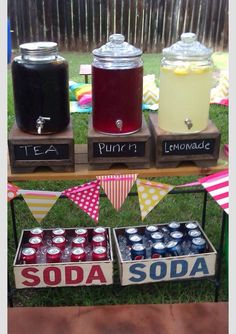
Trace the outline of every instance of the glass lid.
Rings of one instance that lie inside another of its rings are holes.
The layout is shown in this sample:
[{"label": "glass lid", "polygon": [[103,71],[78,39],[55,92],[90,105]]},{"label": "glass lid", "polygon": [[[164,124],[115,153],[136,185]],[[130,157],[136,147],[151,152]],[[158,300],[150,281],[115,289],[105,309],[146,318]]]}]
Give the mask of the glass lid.
[{"label": "glass lid", "polygon": [[209,59],[214,51],[212,49],[208,48],[199,42],[197,41],[197,37],[195,33],[188,32],[186,33],[181,34],[181,40],[175,43],[169,47],[163,49],[163,56],[167,58],[167,59],[188,60],[194,60]]},{"label": "glass lid", "polygon": [[122,34],[112,34],[109,38],[109,42],[99,48],[95,49],[94,49],[92,53],[97,57],[104,58],[108,57],[113,58],[121,58],[134,57],[138,57],[142,55],[142,51],[141,50],[126,42],[124,42],[125,38]]}]

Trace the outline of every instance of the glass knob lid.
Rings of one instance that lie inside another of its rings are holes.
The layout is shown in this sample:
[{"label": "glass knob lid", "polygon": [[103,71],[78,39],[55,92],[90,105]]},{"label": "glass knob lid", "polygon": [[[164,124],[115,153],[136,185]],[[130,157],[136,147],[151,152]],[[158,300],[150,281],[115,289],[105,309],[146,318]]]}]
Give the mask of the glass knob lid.
[{"label": "glass knob lid", "polygon": [[194,33],[190,32],[186,32],[186,33],[181,34],[181,40],[175,43],[169,47],[163,49],[163,56],[168,59],[179,60],[203,60],[210,59],[211,56],[213,52],[213,50],[205,46],[198,41],[197,40],[197,35]]}]

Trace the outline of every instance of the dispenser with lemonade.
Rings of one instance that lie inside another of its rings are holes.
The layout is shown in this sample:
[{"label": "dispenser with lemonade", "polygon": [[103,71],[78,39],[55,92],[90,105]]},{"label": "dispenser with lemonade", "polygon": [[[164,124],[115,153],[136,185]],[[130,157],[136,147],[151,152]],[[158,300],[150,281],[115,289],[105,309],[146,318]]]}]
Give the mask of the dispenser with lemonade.
[{"label": "dispenser with lemonade", "polygon": [[174,133],[196,133],[202,131],[207,128],[208,124],[209,112],[210,92],[212,85],[212,77],[213,65],[211,57],[213,51],[197,41],[197,35],[189,32],[181,34],[181,40],[169,47],[163,49],[163,57],[161,61],[160,76],[160,96],[158,118],[158,126],[162,129]]}]

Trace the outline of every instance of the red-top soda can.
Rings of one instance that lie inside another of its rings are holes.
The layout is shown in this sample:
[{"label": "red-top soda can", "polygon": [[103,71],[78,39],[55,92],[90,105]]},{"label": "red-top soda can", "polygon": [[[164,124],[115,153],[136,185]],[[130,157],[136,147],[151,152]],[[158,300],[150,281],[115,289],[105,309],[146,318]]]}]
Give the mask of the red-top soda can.
[{"label": "red-top soda can", "polygon": [[52,244],[57,247],[63,250],[65,248],[66,242],[65,237],[61,236],[57,236],[52,239]]},{"label": "red-top soda can", "polygon": [[24,264],[35,264],[36,262],[36,249],[35,249],[31,247],[29,247],[22,249],[22,251],[21,258]]},{"label": "red-top soda can", "polygon": [[72,241],[72,247],[80,247],[84,248],[86,244],[86,239],[83,237],[75,237]]},{"label": "red-top soda can", "polygon": [[61,251],[58,247],[52,246],[47,249],[46,255],[46,259],[48,263],[59,263],[61,260]]},{"label": "red-top soda can", "polygon": [[74,262],[86,261],[86,253],[84,249],[85,248],[80,247],[76,247],[72,249],[71,256],[71,261]]},{"label": "red-top soda can", "polygon": [[43,240],[43,229],[41,227],[37,227],[30,230],[30,237],[35,237],[37,236],[42,238]]},{"label": "red-top soda can", "polygon": [[94,237],[93,235],[92,242],[92,247],[94,248],[100,246],[106,247],[107,245],[106,239],[104,235],[95,235]]},{"label": "red-top soda can", "polygon": [[94,236],[97,235],[103,235],[106,239],[107,237],[107,232],[106,228],[102,227],[95,227],[92,232],[93,237]]},{"label": "red-top soda can", "polygon": [[40,237],[31,237],[29,240],[29,246],[37,250],[41,247],[42,247],[43,243],[42,242],[42,238]]},{"label": "red-top soda can", "polygon": [[64,228],[56,228],[52,230],[52,237],[61,236],[65,237],[65,235],[66,233]]},{"label": "red-top soda can", "polygon": [[79,228],[75,230],[75,235],[78,237],[82,237],[86,239],[87,241],[88,237],[88,230],[84,228]]},{"label": "red-top soda can", "polygon": [[97,247],[95,247],[92,252],[92,260],[95,261],[102,261],[107,259],[107,251],[105,247],[99,246]]}]

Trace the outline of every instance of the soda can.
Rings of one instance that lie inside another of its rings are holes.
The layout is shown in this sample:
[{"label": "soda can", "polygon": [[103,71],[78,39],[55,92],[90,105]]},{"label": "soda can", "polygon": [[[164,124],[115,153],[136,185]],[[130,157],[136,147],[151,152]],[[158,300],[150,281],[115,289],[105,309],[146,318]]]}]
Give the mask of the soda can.
[{"label": "soda can", "polygon": [[37,250],[41,247],[42,247],[43,243],[42,242],[42,238],[40,237],[31,237],[29,240],[29,246]]},{"label": "soda can", "polygon": [[85,248],[80,247],[76,247],[72,249],[71,256],[71,262],[75,262],[86,261],[86,253],[84,249]]},{"label": "soda can", "polygon": [[132,245],[139,243],[142,243],[142,236],[141,236],[137,234],[133,234],[135,235],[131,235],[129,238],[129,244]]},{"label": "soda can", "polygon": [[76,237],[75,238],[74,237],[72,241],[72,245],[73,249],[75,247],[80,247],[84,248],[86,245],[86,239],[83,237]]},{"label": "soda can", "polygon": [[42,238],[43,240],[43,233],[44,235],[43,230],[41,227],[37,227],[30,230],[30,237],[37,237],[35,236]]},{"label": "soda can", "polygon": [[66,232],[64,228],[56,228],[52,230],[52,237],[62,236],[65,237]]},{"label": "soda can", "polygon": [[92,242],[92,247],[94,248],[100,246],[106,247],[107,245],[106,237],[103,235],[95,235],[94,237],[93,235]]},{"label": "soda can", "polygon": [[141,260],[146,258],[146,250],[144,246],[145,245],[139,244],[138,243],[133,245],[132,244],[131,251],[131,259],[134,260]]},{"label": "soda can", "polygon": [[201,237],[196,237],[198,238],[193,238],[192,241],[191,249],[194,253],[198,254],[199,253],[204,253],[206,250],[206,240]]},{"label": "soda can", "polygon": [[129,241],[129,236],[133,235],[138,233],[138,232],[137,228],[131,227],[130,228],[126,228],[125,231],[125,235],[128,241]]},{"label": "soda can", "polygon": [[76,237],[82,237],[86,239],[87,241],[88,237],[88,230],[84,228],[79,228],[75,230],[75,233]]},{"label": "soda can", "polygon": [[46,261],[49,263],[59,263],[61,260],[61,252],[60,248],[56,247],[57,246],[52,246],[47,249],[46,256]]},{"label": "soda can", "polygon": [[164,257],[166,253],[166,247],[164,243],[162,242],[158,242],[152,245],[151,254],[151,258],[155,258]]},{"label": "soda can", "polygon": [[106,228],[99,226],[101,227],[97,227],[93,228],[92,234],[93,236],[98,235],[103,235],[106,239],[107,237],[107,232]]},{"label": "soda can", "polygon": [[151,241],[154,243],[159,242],[163,242],[164,238],[164,234],[160,232],[154,232],[156,233],[152,233],[151,236]]},{"label": "soda can", "polygon": [[36,249],[31,247],[27,247],[22,249],[21,258],[24,264],[35,264],[36,262]]},{"label": "soda can", "polygon": [[171,240],[166,244],[166,251],[169,256],[176,256],[180,255],[180,250],[181,252],[180,246],[179,246],[177,241]]},{"label": "soda can", "polygon": [[66,241],[64,236],[57,236],[52,239],[52,244],[62,250],[64,250],[66,245]]},{"label": "soda can", "polygon": [[168,224],[168,228],[170,232],[176,231],[180,229],[180,223],[174,221],[172,222],[171,222]]},{"label": "soda can", "polygon": [[198,224],[196,222],[192,221],[193,222],[189,222],[185,224],[185,227],[187,231],[194,230],[192,229],[197,229],[198,228]]},{"label": "soda can", "polygon": [[145,231],[145,236],[149,239],[151,238],[151,234],[158,231],[158,227],[154,225],[148,225],[150,226],[146,226]]},{"label": "soda can", "polygon": [[200,237],[201,235],[201,231],[197,229],[192,229],[194,230],[189,230],[188,232],[188,236],[191,241],[194,237],[195,238]]},{"label": "soda can", "polygon": [[107,252],[106,248],[102,246],[97,246],[99,247],[95,247],[92,252],[92,260],[95,261],[100,261],[107,260]]},{"label": "soda can", "polygon": [[183,241],[183,233],[179,231],[174,231],[170,233],[171,240],[172,239],[176,241],[179,242]]}]

